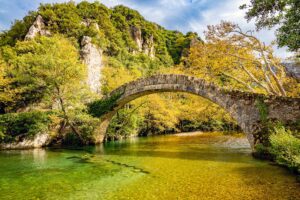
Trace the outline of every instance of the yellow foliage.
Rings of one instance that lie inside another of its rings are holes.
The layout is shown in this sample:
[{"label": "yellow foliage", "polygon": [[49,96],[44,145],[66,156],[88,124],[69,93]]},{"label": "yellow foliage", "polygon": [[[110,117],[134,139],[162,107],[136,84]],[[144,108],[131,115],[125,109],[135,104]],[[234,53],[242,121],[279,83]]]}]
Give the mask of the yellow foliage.
[{"label": "yellow foliage", "polygon": [[223,22],[219,25],[213,26],[209,26],[205,35],[207,42],[205,43],[198,43],[191,48],[189,56],[185,60],[187,64],[186,66],[181,66],[183,71],[187,73],[204,79],[225,88],[243,90],[260,93],[271,94],[286,96],[297,96],[299,93],[299,83],[298,85],[294,79],[287,78],[284,67],[281,64],[281,60],[275,56],[274,56],[272,47],[266,45],[251,34],[252,33],[243,32],[238,25],[227,22]]},{"label": "yellow foliage", "polygon": [[102,83],[102,90],[103,94],[106,94],[117,88],[125,83],[135,80],[140,77],[142,76],[142,74],[139,70],[133,69],[128,69],[122,66],[119,67],[105,66],[103,70],[102,71],[103,76]]}]

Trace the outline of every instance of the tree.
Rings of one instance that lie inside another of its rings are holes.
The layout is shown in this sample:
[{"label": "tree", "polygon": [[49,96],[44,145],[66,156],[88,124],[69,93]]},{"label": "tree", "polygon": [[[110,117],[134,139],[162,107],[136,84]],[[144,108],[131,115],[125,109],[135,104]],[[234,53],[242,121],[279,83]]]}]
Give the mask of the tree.
[{"label": "tree", "polygon": [[57,35],[52,37],[38,37],[33,40],[18,42],[15,47],[6,48],[4,53],[9,64],[15,67],[13,74],[16,81],[15,86],[20,88],[23,91],[31,91],[26,95],[31,95],[32,89],[38,88],[42,88],[38,97],[39,103],[41,99],[43,103],[49,105],[47,108],[56,107],[60,110],[63,121],[60,126],[62,130],[67,124],[77,136],[83,141],[83,139],[72,122],[72,117],[77,115],[73,112],[84,109],[84,101],[82,98],[87,98],[87,90],[83,80],[86,78],[85,67],[80,61],[78,51],[70,41],[62,36]]},{"label": "tree", "polygon": [[5,108],[9,102],[10,103],[13,102],[13,99],[16,94],[16,91],[11,89],[10,86],[11,82],[13,81],[12,78],[9,77],[7,73],[8,71],[8,67],[2,58],[1,54],[0,56],[0,114],[6,113],[5,112]]},{"label": "tree", "polygon": [[[280,60],[273,55],[273,50],[271,46],[268,46],[254,36],[252,31],[245,32],[236,24],[228,22],[222,22],[221,24],[214,26],[208,26],[208,29],[205,33],[207,44],[199,44],[191,49],[191,54],[189,58],[194,71],[196,71],[204,76],[211,77],[214,81],[219,80],[218,84],[222,86],[226,86],[226,83],[234,81],[235,83],[235,87],[248,90],[270,94],[285,96],[287,95],[287,84],[290,80],[286,76],[284,67],[280,64]],[[195,70],[196,65],[198,68]],[[232,84],[227,84],[229,86]]]},{"label": "tree", "polygon": [[246,18],[248,21],[252,19],[256,19],[256,25],[257,29],[261,29],[265,27],[270,28],[276,26],[274,25],[279,25],[279,28],[277,30],[277,41],[280,47],[287,46],[290,50],[295,52],[299,51],[300,45],[300,31],[299,27],[300,15],[300,0],[251,0],[249,5],[245,4],[239,7],[242,9],[248,9],[246,13]]}]

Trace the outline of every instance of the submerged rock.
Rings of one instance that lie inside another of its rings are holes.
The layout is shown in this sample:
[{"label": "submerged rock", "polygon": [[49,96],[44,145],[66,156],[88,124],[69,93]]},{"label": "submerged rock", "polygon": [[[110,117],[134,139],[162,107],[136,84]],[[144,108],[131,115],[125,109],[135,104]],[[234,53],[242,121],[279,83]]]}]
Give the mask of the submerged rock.
[{"label": "submerged rock", "polygon": [[88,75],[87,79],[87,83],[91,90],[92,91],[96,93],[100,93],[101,91],[101,85],[100,81],[101,79],[102,59],[102,53],[101,49],[96,46],[97,45],[92,44],[92,40],[89,36],[84,36],[81,42],[81,47],[82,45],[81,51],[81,55],[84,63],[86,64],[87,68]]},{"label": "submerged rock", "polygon": [[45,36],[49,36],[51,35],[50,31],[46,30],[44,21],[41,15],[38,15],[36,19],[30,28],[25,37],[25,40],[29,40],[34,38],[38,35]]},{"label": "submerged rock", "polygon": [[0,149],[4,150],[13,149],[23,149],[36,148],[40,148],[46,146],[50,143],[50,135],[47,133],[41,133],[36,135],[35,136],[35,137],[31,139],[23,139],[23,140],[19,142],[5,143],[0,144]]}]

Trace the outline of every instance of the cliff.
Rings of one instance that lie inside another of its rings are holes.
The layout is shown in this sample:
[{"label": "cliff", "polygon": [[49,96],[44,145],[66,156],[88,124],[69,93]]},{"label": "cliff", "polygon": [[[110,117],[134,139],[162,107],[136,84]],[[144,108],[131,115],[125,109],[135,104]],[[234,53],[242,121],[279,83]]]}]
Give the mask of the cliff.
[{"label": "cliff", "polygon": [[38,35],[45,36],[51,36],[50,31],[46,30],[46,27],[43,19],[41,15],[38,15],[36,18],[36,19],[31,26],[28,31],[25,37],[25,41],[26,40],[32,39]]},{"label": "cliff", "polygon": [[91,90],[92,91],[96,93],[100,93],[101,91],[101,86],[100,81],[101,77],[102,59],[102,53],[101,49],[96,46],[97,45],[92,44],[92,40],[89,36],[84,36],[81,42],[81,54],[83,62],[86,64],[87,68],[88,75],[87,78],[87,83]]}]

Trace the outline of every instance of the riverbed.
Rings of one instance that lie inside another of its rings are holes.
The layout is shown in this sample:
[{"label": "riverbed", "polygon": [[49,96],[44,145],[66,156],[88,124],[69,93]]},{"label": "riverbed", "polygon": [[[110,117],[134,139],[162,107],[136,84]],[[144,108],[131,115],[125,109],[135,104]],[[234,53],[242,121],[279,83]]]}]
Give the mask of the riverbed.
[{"label": "riverbed", "polygon": [[0,199],[6,200],[27,199],[93,199],[101,199],[105,200],[116,199],[132,199],[143,200],[168,199],[172,200],[177,199],[210,199],[214,200],[219,199],[260,199],[267,200],[286,199],[295,200],[300,199],[300,185],[296,180],[295,176],[283,168],[276,166],[269,162],[255,159],[251,156],[251,149],[246,139],[242,134],[228,135],[216,132],[209,133],[190,133],[142,138],[131,138],[127,140],[112,142],[97,146],[71,150],[63,149],[45,149],[0,151]]}]

